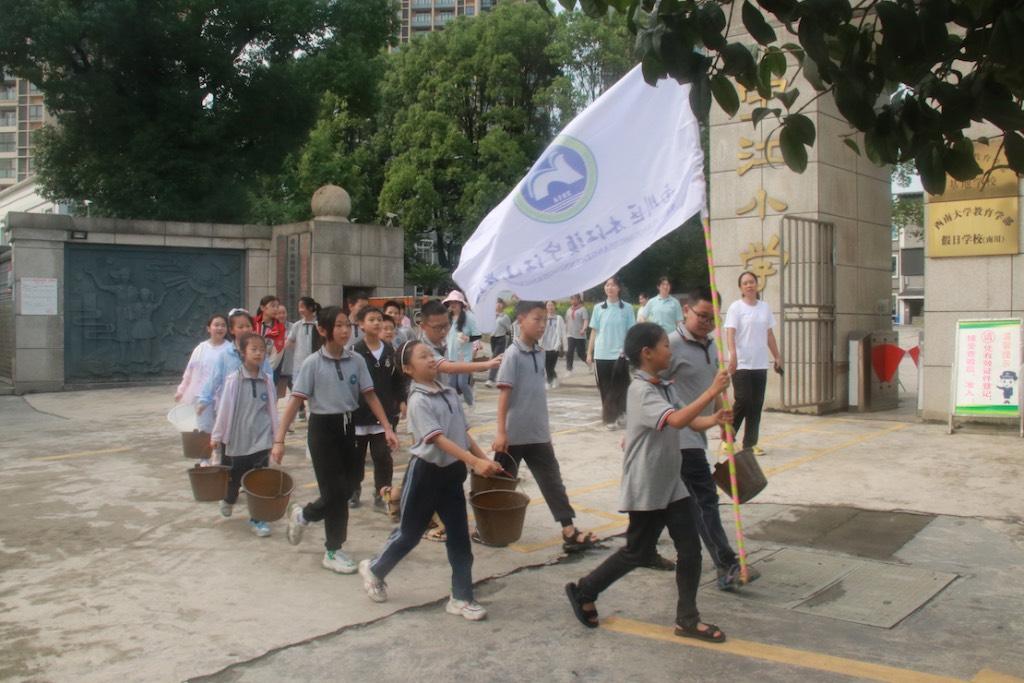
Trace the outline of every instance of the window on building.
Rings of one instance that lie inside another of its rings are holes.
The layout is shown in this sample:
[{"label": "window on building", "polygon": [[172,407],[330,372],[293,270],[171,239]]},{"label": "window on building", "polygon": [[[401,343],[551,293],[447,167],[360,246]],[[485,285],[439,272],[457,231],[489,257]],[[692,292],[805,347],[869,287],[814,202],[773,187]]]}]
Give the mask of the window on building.
[{"label": "window on building", "polygon": [[448,23],[454,19],[454,13],[450,12],[442,12],[438,14],[438,23],[443,25]]},{"label": "window on building", "polygon": [[471,6],[469,6],[465,8],[465,15],[468,16],[474,16],[475,12],[475,8]]},{"label": "window on building", "polygon": [[923,248],[909,248],[901,250],[901,274],[904,276],[924,276],[924,252]]},{"label": "window on building", "polygon": [[897,266],[898,264],[897,257],[894,253],[891,258],[891,272],[894,277],[897,275]]},{"label": "window on building", "polygon": [[39,120],[43,118],[43,105],[30,105],[28,114],[30,120]]},{"label": "window on building", "polygon": [[11,178],[15,177],[15,170],[14,159],[0,159],[0,178]]},{"label": "window on building", "polygon": [[14,152],[16,148],[15,141],[15,133],[0,133],[0,152]]}]

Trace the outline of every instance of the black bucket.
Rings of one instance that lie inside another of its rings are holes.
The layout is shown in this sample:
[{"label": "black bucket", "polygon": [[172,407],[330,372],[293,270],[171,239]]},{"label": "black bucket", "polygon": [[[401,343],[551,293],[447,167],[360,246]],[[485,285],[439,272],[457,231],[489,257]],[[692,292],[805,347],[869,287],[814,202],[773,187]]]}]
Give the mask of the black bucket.
[{"label": "black bucket", "polygon": [[494,546],[505,546],[519,540],[522,534],[527,507],[530,501],[529,497],[522,492],[505,490],[488,490],[470,495],[470,503],[473,509],[479,535],[486,544]]}]

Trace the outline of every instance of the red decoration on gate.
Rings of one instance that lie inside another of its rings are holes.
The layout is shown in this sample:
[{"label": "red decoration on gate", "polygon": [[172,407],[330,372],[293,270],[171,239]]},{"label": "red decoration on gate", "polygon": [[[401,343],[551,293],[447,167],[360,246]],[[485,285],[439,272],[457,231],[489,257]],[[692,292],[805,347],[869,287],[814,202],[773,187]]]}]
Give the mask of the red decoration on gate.
[{"label": "red decoration on gate", "polygon": [[898,366],[906,352],[898,346],[891,344],[883,344],[872,348],[872,367],[877,377],[882,381],[887,383],[892,381],[898,370]]},{"label": "red decoration on gate", "polygon": [[915,366],[919,366],[920,346],[918,345],[908,350],[907,352],[910,356],[915,365]]}]

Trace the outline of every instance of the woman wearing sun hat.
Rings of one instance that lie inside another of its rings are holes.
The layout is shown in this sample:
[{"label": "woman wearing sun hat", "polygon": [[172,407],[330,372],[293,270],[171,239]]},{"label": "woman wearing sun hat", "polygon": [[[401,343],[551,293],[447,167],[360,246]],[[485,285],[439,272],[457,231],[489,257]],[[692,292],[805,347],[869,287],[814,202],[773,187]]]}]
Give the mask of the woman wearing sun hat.
[{"label": "woman wearing sun hat", "polygon": [[[452,362],[472,362],[475,351],[479,349],[481,336],[475,316],[469,309],[468,303],[463,293],[457,289],[451,291],[442,302],[448,310],[451,325],[447,334],[445,357]],[[449,374],[448,378],[451,385],[470,407],[474,406],[473,376],[469,374]]]}]

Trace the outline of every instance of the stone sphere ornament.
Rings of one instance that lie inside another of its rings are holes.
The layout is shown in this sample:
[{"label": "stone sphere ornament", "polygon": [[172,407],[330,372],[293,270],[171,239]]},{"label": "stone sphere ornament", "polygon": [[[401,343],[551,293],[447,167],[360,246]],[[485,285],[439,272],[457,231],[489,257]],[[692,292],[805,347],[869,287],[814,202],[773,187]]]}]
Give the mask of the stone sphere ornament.
[{"label": "stone sphere ornament", "polygon": [[333,184],[327,184],[316,190],[311,199],[311,206],[314,219],[319,220],[330,220],[348,222],[351,211],[351,199],[349,193],[341,187]]}]

